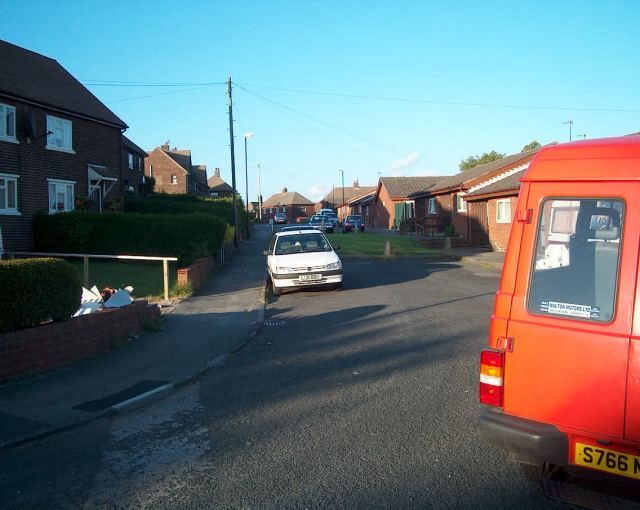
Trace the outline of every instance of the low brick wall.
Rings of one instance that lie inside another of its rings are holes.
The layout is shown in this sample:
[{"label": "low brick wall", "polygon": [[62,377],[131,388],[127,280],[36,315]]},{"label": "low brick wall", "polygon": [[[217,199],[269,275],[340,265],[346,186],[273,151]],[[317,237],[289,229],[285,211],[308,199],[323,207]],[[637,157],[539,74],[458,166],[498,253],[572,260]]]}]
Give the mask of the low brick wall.
[{"label": "low brick wall", "polygon": [[145,318],[158,317],[160,312],[157,305],[149,305],[147,301],[141,300],[119,309],[106,309],[62,322],[52,323],[0,335],[0,381],[41,372],[109,350],[118,345],[130,334],[140,332]]},{"label": "low brick wall", "polygon": [[194,292],[201,287],[204,282],[206,281],[214,267],[214,262],[212,258],[201,258],[194,261],[194,263],[184,268],[178,270],[178,285],[183,285],[190,284],[191,288]]}]

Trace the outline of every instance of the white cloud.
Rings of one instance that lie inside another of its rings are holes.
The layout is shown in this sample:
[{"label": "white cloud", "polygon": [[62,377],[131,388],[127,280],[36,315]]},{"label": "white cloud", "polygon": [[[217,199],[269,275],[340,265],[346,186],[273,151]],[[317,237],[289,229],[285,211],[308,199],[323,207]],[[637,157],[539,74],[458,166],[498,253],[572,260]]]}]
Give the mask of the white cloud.
[{"label": "white cloud", "polygon": [[392,176],[402,176],[405,170],[411,167],[417,163],[421,161],[421,156],[418,152],[413,152],[402,158],[392,161],[390,168],[390,172]]},{"label": "white cloud", "polygon": [[307,198],[315,202],[317,202],[325,196],[332,188],[332,186],[327,184],[313,184],[307,191]]}]

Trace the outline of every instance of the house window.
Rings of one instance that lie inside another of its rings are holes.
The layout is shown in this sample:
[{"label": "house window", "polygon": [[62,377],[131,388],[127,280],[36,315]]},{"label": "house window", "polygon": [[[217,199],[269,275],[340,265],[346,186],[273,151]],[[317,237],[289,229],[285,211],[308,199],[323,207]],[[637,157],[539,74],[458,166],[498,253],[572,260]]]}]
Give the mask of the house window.
[{"label": "house window", "polygon": [[436,199],[434,198],[429,198],[428,201],[428,214],[436,214]]},{"label": "house window", "polygon": [[286,207],[282,207],[282,212],[286,212]]},{"label": "house window", "polygon": [[72,143],[72,122],[69,120],[47,115],[47,131],[50,133],[47,137],[47,149],[59,150],[62,151],[73,152]]},{"label": "house window", "polygon": [[301,211],[306,212],[307,209],[306,206],[301,206]]},{"label": "house window", "polygon": [[15,107],[5,104],[0,103],[0,140],[17,142],[16,135],[16,116]]},{"label": "house window", "polygon": [[149,166],[149,176],[152,177],[153,175],[153,166],[151,163]]},{"label": "house window", "polygon": [[457,212],[466,212],[466,203],[463,197],[463,195],[457,193],[456,198]]},{"label": "house window", "polygon": [[134,155],[130,153],[128,153],[128,168],[132,170],[134,169]]},{"label": "house window", "polygon": [[17,176],[8,174],[0,174],[0,214],[3,215],[19,214],[17,207]]},{"label": "house window", "polygon": [[174,174],[172,174],[171,177],[171,184],[177,184],[177,176]]},{"label": "house window", "polygon": [[49,189],[49,213],[65,212],[74,210],[74,195],[75,181],[71,181],[48,179]]},{"label": "house window", "polygon": [[496,203],[496,223],[511,223],[511,209],[510,207],[511,203],[510,199],[506,199],[502,200],[498,200]]}]

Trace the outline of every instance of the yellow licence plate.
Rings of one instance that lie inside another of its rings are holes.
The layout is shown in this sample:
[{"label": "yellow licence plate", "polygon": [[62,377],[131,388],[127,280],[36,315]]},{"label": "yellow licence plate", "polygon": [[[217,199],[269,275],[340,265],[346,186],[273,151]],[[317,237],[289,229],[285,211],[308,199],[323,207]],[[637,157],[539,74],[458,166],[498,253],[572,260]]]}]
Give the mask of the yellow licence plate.
[{"label": "yellow licence plate", "polygon": [[575,442],[575,457],[574,461],[576,465],[590,468],[606,472],[625,476],[637,479],[640,479],[640,456],[637,456],[583,443]]}]

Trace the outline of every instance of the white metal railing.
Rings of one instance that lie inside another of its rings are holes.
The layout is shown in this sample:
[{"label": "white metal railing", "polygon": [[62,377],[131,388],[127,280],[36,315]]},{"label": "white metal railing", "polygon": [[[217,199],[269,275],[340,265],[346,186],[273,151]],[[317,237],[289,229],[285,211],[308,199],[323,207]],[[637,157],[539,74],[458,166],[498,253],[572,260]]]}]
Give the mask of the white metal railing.
[{"label": "white metal railing", "polygon": [[167,302],[169,298],[169,289],[168,262],[174,262],[179,260],[175,257],[137,256],[138,255],[108,255],[86,254],[60,253],[38,252],[5,252],[5,255],[11,258],[18,256],[28,256],[69,258],[73,257],[78,258],[83,258],[84,265],[83,270],[83,283],[85,287],[89,286],[89,258],[104,259],[129,260],[152,261],[163,261],[163,282],[164,298]]}]

